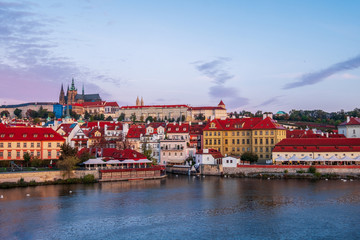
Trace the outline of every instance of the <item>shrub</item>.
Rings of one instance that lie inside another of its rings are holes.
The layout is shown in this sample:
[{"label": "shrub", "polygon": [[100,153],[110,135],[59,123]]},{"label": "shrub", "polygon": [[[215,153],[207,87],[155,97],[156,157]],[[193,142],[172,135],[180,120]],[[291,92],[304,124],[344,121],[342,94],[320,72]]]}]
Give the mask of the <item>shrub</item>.
[{"label": "shrub", "polygon": [[287,169],[283,171],[285,172],[283,173],[286,173],[287,175],[288,171]]},{"label": "shrub", "polygon": [[308,172],[311,173],[315,174],[316,172],[316,167],[312,166],[310,168],[309,166]]},{"label": "shrub", "polygon": [[315,172],[314,175],[316,178],[319,178],[323,175],[319,172]]},{"label": "shrub", "polygon": [[303,170],[299,170],[295,172],[302,174],[300,173],[305,173],[305,171]]},{"label": "shrub", "polygon": [[83,177],[83,182],[86,183],[94,183],[95,182],[95,178],[93,174],[88,174]]}]

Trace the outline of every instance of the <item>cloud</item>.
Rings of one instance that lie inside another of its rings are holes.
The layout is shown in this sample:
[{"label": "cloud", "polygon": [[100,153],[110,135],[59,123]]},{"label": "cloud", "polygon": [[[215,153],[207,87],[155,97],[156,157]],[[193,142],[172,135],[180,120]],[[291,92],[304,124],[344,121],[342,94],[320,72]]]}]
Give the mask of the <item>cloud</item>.
[{"label": "cloud", "polygon": [[216,59],[208,62],[199,61],[192,63],[198,71],[207,77],[212,80],[215,85],[209,87],[209,95],[213,98],[225,100],[227,106],[231,108],[235,108],[241,106],[246,105],[250,102],[247,98],[239,96],[239,92],[236,88],[232,87],[225,86],[228,80],[233,79],[235,76],[229,73],[227,69],[224,66],[224,64],[230,61],[230,58],[220,57]]},{"label": "cloud", "polygon": [[278,103],[281,97],[284,97],[282,96],[276,96],[271,98],[266,100],[260,104],[254,107],[257,108],[267,106],[271,104],[275,105],[276,104]]},{"label": "cloud", "polygon": [[61,83],[65,83],[70,82],[72,77],[81,81],[75,83],[85,82],[85,90],[90,89],[91,92],[98,92],[105,96],[110,96],[102,87],[102,83],[108,83],[118,88],[122,80],[99,74],[90,70],[83,66],[79,66],[69,58],[57,55],[54,50],[59,45],[51,38],[52,28],[52,24],[59,22],[55,19],[49,19],[35,13],[34,9],[38,5],[26,3],[14,3],[0,2],[0,52],[2,56],[0,63],[0,76],[4,87],[0,88],[0,94],[2,97],[10,100],[14,98],[14,92],[18,99],[29,101],[56,101],[60,90]]},{"label": "cloud", "polygon": [[290,89],[300,87],[307,85],[312,85],[322,81],[327,78],[341,71],[347,70],[351,70],[360,67],[360,55],[345,61],[337,63],[325,69],[316,72],[305,74],[300,77],[300,80],[295,82],[286,84],[283,88],[284,89]]}]

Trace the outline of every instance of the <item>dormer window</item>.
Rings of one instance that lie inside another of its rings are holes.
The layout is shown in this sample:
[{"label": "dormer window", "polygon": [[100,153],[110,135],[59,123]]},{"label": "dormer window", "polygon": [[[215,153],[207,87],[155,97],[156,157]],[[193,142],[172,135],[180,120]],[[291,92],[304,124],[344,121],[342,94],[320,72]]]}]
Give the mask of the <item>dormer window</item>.
[{"label": "dormer window", "polygon": [[9,134],[9,138],[10,136],[11,138],[14,137],[14,134]]},{"label": "dormer window", "polygon": [[34,138],[38,137],[38,134],[34,134],[33,136]]},{"label": "dormer window", "polygon": [[53,138],[55,136],[52,134],[50,134],[50,137]]},{"label": "dormer window", "polygon": [[26,136],[27,138],[27,134],[23,134],[24,139]]},{"label": "dormer window", "polygon": [[4,138],[5,136],[5,134],[1,134],[1,138]]}]

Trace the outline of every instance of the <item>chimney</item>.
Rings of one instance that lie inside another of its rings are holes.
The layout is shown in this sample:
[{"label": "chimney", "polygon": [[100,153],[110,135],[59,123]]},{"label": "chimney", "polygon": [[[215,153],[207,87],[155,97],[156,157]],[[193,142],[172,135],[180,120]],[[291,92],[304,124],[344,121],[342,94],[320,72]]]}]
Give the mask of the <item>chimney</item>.
[{"label": "chimney", "polygon": [[266,117],[267,119],[267,114],[265,112],[263,115],[263,121]]},{"label": "chimney", "polygon": [[348,123],[350,120],[350,116],[347,116],[346,122]]},{"label": "chimney", "polygon": [[326,137],[329,138],[329,134],[330,133],[326,132]]},{"label": "chimney", "polygon": [[99,129],[100,126],[98,125],[100,125],[98,120],[97,125]]},{"label": "chimney", "polygon": [[191,121],[189,121],[189,126],[191,126]]}]

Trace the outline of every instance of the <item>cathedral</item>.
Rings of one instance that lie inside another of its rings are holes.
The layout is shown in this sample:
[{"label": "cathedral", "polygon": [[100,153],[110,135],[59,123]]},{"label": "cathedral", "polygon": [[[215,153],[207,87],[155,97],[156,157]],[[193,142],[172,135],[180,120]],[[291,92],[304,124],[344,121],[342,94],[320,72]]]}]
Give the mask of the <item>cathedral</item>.
[{"label": "cathedral", "polygon": [[89,102],[93,102],[102,101],[99,94],[85,94],[84,91],[84,87],[83,85],[82,92],[83,93],[79,94],[78,95],[77,90],[75,87],[74,79],[72,79],[72,83],[70,89],[68,85],[67,92],[66,96],[62,84],[59,99],[59,104],[64,105],[71,105],[77,103],[82,104],[80,103]]}]

